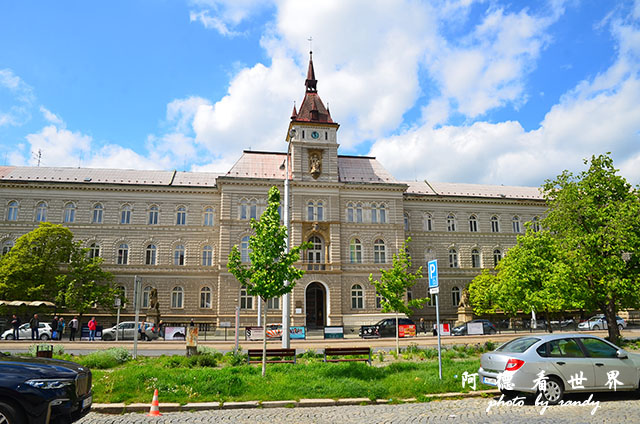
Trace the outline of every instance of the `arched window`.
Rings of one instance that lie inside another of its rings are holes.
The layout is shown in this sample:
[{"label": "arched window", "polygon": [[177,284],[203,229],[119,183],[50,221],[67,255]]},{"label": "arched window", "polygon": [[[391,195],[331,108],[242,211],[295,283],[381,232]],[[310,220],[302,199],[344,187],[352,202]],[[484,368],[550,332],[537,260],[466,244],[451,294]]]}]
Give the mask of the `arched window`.
[{"label": "arched window", "polygon": [[117,252],[117,264],[121,265],[125,265],[128,264],[128,255],[129,249],[128,245],[123,243],[119,245]]},{"label": "arched window", "polygon": [[129,205],[124,205],[121,207],[121,211],[120,224],[130,224],[131,222],[131,206]]},{"label": "arched window", "polygon": [[405,231],[409,231],[410,229],[409,216],[406,212],[403,216],[404,222],[404,229]]},{"label": "arched window", "polygon": [[18,219],[18,202],[16,201],[10,201],[8,204],[7,216],[7,220],[10,221],[17,221]]},{"label": "arched window", "polygon": [[203,247],[202,252],[202,266],[212,266],[213,262],[213,249],[212,247],[207,245]]},{"label": "arched window", "polygon": [[181,206],[177,208],[176,213],[176,225],[182,226],[186,225],[186,221],[187,215],[186,207],[182,206]]},{"label": "arched window", "polygon": [[212,293],[211,288],[207,287],[203,287],[200,292],[200,308],[211,308],[212,305],[211,296]]},{"label": "arched window", "polygon": [[386,263],[386,249],[385,242],[381,239],[377,239],[374,243],[374,263]]},{"label": "arched window", "polygon": [[47,221],[47,217],[48,207],[46,202],[39,202],[36,207],[36,222],[45,222]]},{"label": "arched window", "polygon": [[142,308],[149,308],[150,306],[150,295],[152,290],[152,286],[147,286],[143,288],[142,299]]},{"label": "arched window", "polygon": [[459,288],[455,286],[451,289],[452,301],[452,305],[455,307],[459,306],[461,297],[461,293],[460,288]]},{"label": "arched window", "polygon": [[458,254],[456,250],[457,249],[452,248],[450,249],[449,250],[449,267],[454,268],[458,268]]},{"label": "arched window", "polygon": [[250,258],[249,255],[250,251],[249,244],[249,236],[244,236],[241,240],[240,249],[241,257],[241,261],[246,263],[250,262]]},{"label": "arched window", "polygon": [[246,285],[243,285],[240,290],[240,308],[243,309],[253,309],[253,297],[248,294]]},{"label": "arched window", "polygon": [[499,220],[497,216],[493,215],[490,220],[491,222],[491,231],[495,233],[500,232]]},{"label": "arched window", "polygon": [[244,220],[248,219],[248,200],[243,198],[240,202],[240,219]]},{"label": "arched window", "polygon": [[478,232],[478,223],[477,216],[475,215],[470,215],[469,218],[469,231],[472,232]]},{"label": "arched window", "polygon": [[494,249],[493,254],[494,263],[494,267],[496,267],[501,259],[502,259],[502,253],[500,249]]},{"label": "arched window", "polygon": [[257,203],[256,199],[251,199],[249,207],[249,217],[252,219],[257,219]]},{"label": "arched window", "polygon": [[204,210],[203,225],[211,227],[214,226],[214,209],[211,207],[206,207]]},{"label": "arched window", "polygon": [[540,226],[539,219],[536,215],[534,218],[533,216],[532,223],[531,228],[532,228],[534,232],[536,232],[540,231]]},{"label": "arched window", "polygon": [[355,218],[357,223],[362,223],[363,221],[363,210],[362,203],[357,203],[355,206]]},{"label": "arched window", "polygon": [[355,211],[354,204],[350,202],[348,203],[347,204],[347,222],[354,222],[355,220]]},{"label": "arched window", "polygon": [[[423,216],[423,227],[424,231],[433,231],[433,218],[431,214],[427,213]],[[408,227],[408,224],[404,226]],[[405,228],[406,232],[407,228]]]},{"label": "arched window", "polygon": [[352,309],[364,309],[364,293],[361,285],[356,284],[351,287],[351,303]]},{"label": "arched window", "polygon": [[455,232],[456,230],[456,218],[454,214],[449,214],[447,217],[447,231],[451,232]]},{"label": "arched window", "polygon": [[97,243],[92,243],[89,247],[88,254],[89,258],[93,258],[100,257],[100,245]]},{"label": "arched window", "polygon": [[472,249],[471,253],[472,267],[475,268],[480,268],[481,266],[481,258],[480,253],[478,249]]},{"label": "arched window", "polygon": [[15,243],[11,240],[6,240],[2,245],[2,254],[3,256],[9,253],[12,248],[13,248],[14,244]]},{"label": "arched window", "polygon": [[386,221],[386,208],[384,204],[380,203],[381,204],[372,203],[371,215],[372,217],[372,223],[385,223]]},{"label": "arched window", "polygon": [[350,245],[350,262],[353,263],[362,263],[362,245],[359,239],[355,238],[351,240]]},{"label": "arched window", "polygon": [[184,291],[182,287],[178,286],[177,286],[172,289],[171,298],[171,308],[183,308],[184,295]]},{"label": "arched window", "polygon": [[148,265],[157,265],[157,246],[154,244],[150,244],[146,246],[145,255],[145,264]]},{"label": "arched window", "polygon": [[93,210],[92,219],[92,223],[99,224],[103,223],[103,215],[104,209],[102,205],[103,204],[98,203],[94,205]]},{"label": "arched window", "polygon": [[512,219],[512,224],[513,232],[515,233],[519,233],[521,232],[520,219],[518,216],[514,216]]},{"label": "arched window", "polygon": [[149,208],[148,217],[148,224],[151,225],[157,225],[159,221],[159,208],[157,205],[153,205]]},{"label": "arched window", "polygon": [[72,223],[75,221],[76,207],[74,203],[70,202],[65,205],[64,210],[64,214],[63,219],[64,223]]},{"label": "arched window", "polygon": [[174,252],[174,265],[181,266],[185,264],[185,249],[184,245],[179,245],[175,247]]},{"label": "arched window", "polygon": [[324,249],[324,245],[323,240],[317,236],[313,236],[308,239],[312,246],[307,250],[307,270],[325,270]]}]

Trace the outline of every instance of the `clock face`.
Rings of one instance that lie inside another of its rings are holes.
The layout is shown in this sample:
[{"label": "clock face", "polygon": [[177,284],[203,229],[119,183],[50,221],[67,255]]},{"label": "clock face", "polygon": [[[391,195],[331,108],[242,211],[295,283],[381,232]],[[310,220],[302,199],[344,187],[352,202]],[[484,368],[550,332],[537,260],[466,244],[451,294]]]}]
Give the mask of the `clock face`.
[{"label": "clock face", "polygon": [[317,131],[313,131],[311,134],[312,138],[314,139],[318,139],[319,137],[319,133]]}]

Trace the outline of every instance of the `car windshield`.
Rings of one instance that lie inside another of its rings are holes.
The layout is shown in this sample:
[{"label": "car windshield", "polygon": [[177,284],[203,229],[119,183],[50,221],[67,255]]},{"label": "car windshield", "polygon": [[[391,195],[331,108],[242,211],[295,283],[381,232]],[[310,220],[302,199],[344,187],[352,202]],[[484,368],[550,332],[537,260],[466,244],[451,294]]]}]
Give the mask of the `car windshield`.
[{"label": "car windshield", "polygon": [[495,350],[508,353],[523,353],[528,349],[534,344],[540,340],[539,338],[531,337],[525,337],[516,339],[510,341]]}]

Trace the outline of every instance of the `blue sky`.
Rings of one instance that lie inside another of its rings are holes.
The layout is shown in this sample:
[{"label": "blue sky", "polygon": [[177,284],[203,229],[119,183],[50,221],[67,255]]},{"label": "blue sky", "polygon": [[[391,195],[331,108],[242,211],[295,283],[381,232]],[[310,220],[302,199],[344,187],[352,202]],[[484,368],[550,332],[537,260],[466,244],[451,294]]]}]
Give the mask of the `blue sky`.
[{"label": "blue sky", "polygon": [[340,153],[374,155],[399,179],[537,186],[566,169],[581,171],[583,158],[610,151],[623,175],[636,185],[640,179],[640,1],[558,0],[509,2],[473,0],[394,1],[210,0],[127,0],[99,4],[95,2],[0,2],[0,160],[2,165],[36,165],[39,151],[41,166],[66,166],[227,171],[245,149],[282,151],[292,104],[302,101],[311,35],[319,93],[340,126]]}]

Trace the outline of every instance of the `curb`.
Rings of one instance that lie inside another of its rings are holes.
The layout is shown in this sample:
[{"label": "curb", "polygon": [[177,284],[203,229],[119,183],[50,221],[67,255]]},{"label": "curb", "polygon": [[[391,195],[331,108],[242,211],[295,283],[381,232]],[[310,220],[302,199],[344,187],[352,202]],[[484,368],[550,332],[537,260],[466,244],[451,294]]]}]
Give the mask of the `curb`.
[{"label": "curb", "polygon": [[[220,402],[189,403],[182,405],[175,403],[159,403],[160,412],[180,412],[231,409],[280,408],[285,407],[317,407],[359,405],[377,405],[393,403],[414,403],[418,402],[416,398],[412,398],[396,400],[390,399],[378,399],[373,401],[368,398],[348,398],[344,399],[308,399],[276,401],[268,401]],[[148,412],[150,406],[146,404],[134,403],[126,405],[122,402],[112,404],[93,404],[91,408],[92,412],[104,414],[118,414],[138,412]],[[498,389],[477,391],[445,393],[425,395],[428,400],[442,400],[460,398],[472,398],[500,394]]]}]

